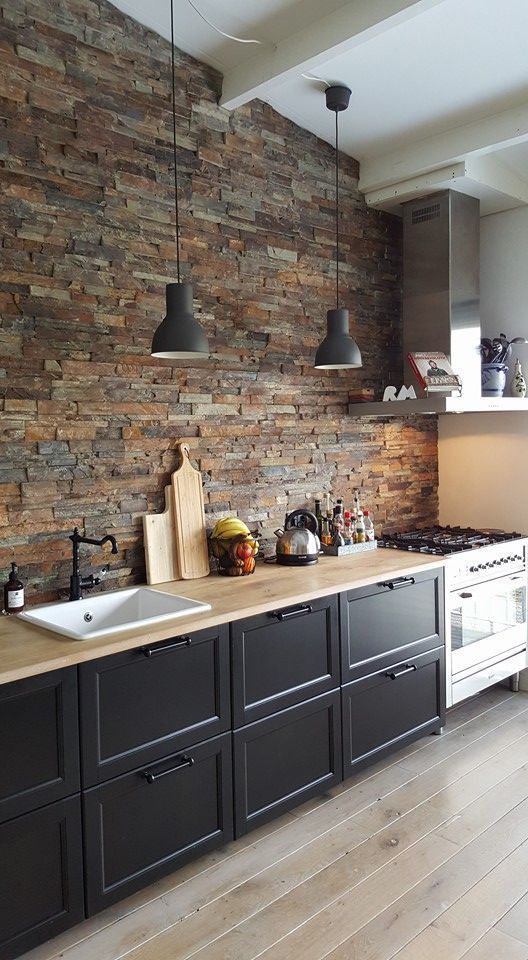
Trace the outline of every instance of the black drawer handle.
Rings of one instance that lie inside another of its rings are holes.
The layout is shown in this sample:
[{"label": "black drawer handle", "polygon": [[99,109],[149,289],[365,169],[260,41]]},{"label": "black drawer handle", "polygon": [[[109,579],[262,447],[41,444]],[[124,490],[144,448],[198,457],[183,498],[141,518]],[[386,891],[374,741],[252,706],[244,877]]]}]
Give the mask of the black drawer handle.
[{"label": "black drawer handle", "polygon": [[146,658],[149,658],[157,654],[160,654],[170,650],[176,649],[183,646],[190,646],[192,641],[191,637],[186,636],[162,646],[156,646],[152,647],[150,646],[142,647],[141,651]]},{"label": "black drawer handle", "polygon": [[398,589],[407,586],[414,585],[416,581],[414,577],[401,577],[394,580],[379,583],[377,586],[387,588],[390,590]]},{"label": "black drawer handle", "polygon": [[151,771],[145,771],[143,775],[148,784],[152,784],[156,781],[168,775],[188,767],[192,767],[195,763],[194,758],[186,755],[182,755],[180,763],[176,766],[158,773],[154,773]]},{"label": "black drawer handle", "polygon": [[285,611],[273,611],[271,615],[281,622],[312,613],[312,605],[308,604],[304,604],[294,609]]},{"label": "black drawer handle", "polygon": [[395,680],[400,677],[411,672],[416,672],[417,668],[415,664],[410,665],[406,665],[399,670],[387,672],[383,675],[387,678],[390,678],[391,680]]}]

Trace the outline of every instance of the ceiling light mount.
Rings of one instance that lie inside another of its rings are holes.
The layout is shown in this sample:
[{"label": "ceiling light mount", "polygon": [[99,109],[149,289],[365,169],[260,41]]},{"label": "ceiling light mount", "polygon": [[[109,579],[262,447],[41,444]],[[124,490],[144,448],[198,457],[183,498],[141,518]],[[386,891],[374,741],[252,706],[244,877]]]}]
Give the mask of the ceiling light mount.
[{"label": "ceiling light mount", "polygon": [[337,113],[346,110],[349,105],[351,94],[351,89],[343,85],[332,85],[327,87],[325,91],[326,103],[327,108],[332,111]]},{"label": "ceiling light mount", "polygon": [[336,308],[327,311],[327,334],[316,352],[315,367],[319,369],[350,369],[362,367],[362,359],[358,345],[349,333],[349,310],[339,307],[339,264],[340,260],[339,213],[339,134],[338,115],[349,107],[351,91],[347,86],[337,85],[328,86],[325,91],[326,105],[328,109],[335,113],[335,212],[336,244]]}]

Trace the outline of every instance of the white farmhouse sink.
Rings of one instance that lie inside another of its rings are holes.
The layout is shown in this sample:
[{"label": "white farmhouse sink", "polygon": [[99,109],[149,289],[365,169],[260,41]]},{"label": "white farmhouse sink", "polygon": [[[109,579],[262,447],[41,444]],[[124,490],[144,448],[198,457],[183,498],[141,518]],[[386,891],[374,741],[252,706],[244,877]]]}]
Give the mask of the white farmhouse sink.
[{"label": "white farmhouse sink", "polygon": [[212,608],[209,604],[143,587],[139,587],[95,595],[78,601],[54,603],[32,608],[18,615],[22,619],[68,637],[81,640],[113,635],[137,627],[152,627],[185,615],[206,612]]}]

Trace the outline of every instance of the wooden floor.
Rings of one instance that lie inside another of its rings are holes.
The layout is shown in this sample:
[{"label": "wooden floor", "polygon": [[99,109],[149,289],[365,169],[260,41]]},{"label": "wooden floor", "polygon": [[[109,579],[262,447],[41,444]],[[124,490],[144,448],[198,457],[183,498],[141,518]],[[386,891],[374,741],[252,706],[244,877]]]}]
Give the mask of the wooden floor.
[{"label": "wooden floor", "polygon": [[427,737],[295,811],[187,867],[26,955],[24,960],[114,960],[125,956],[131,960],[252,960],[446,960],[528,960],[528,694],[511,694],[504,689],[493,689],[451,711],[443,737]]}]

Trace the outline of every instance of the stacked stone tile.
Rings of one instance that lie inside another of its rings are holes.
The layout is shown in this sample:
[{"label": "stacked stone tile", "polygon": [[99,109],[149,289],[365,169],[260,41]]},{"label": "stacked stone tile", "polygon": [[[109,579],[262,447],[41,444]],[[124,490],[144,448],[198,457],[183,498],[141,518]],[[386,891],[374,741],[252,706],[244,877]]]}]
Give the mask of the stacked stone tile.
[{"label": "stacked stone tile", "polygon": [[397,219],[367,208],[357,187],[358,163],[343,157],[341,179],[342,245],[341,302],[350,309],[352,331],[363,351],[363,370],[326,373],[313,369],[313,356],[335,296],[333,149],[257,100],[229,114],[217,105],[221,77],[183,53],[177,53],[177,99],[183,276],[194,283],[196,311],[214,350],[211,361],[167,363],[150,358],[150,338],[164,311],[164,286],[176,276],[170,105],[170,45],[100,0],[2,0],[0,7],[0,221],[2,226],[0,286],[0,570],[16,557],[33,594],[52,599],[69,579],[70,531],[77,524],[92,536],[114,531],[121,551],[111,569],[117,587],[144,579],[141,513],[161,508],[163,488],[176,464],[174,448],[178,438],[189,438],[194,461],[204,474],[206,505],[210,521],[229,510],[267,529],[282,521],[284,512],[329,489],[347,498],[358,485],[380,523],[401,527],[437,518],[436,424],[429,418],[406,421],[355,420],[347,415],[349,391],[374,390],[376,397],[387,382],[400,382],[401,228]]}]

